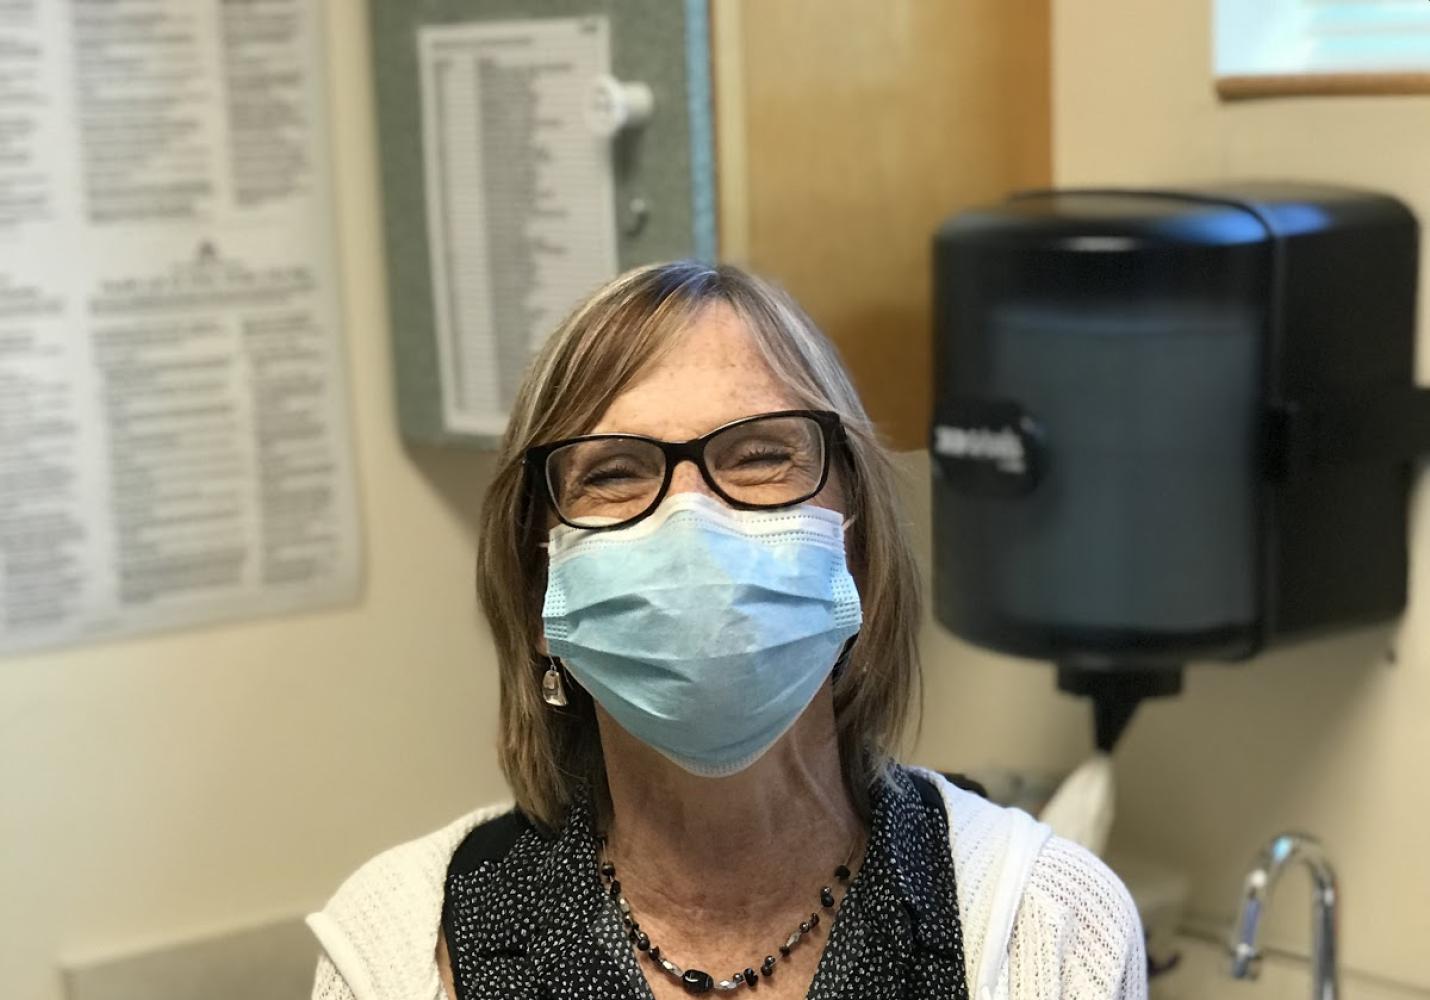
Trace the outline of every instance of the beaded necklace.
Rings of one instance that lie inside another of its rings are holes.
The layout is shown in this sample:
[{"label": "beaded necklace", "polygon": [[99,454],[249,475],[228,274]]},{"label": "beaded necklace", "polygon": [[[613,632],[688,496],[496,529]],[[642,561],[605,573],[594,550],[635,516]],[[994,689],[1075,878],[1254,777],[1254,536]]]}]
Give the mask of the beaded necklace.
[{"label": "beaded necklace", "polygon": [[[774,976],[777,960],[774,954],[766,955],[757,972],[754,967],[747,967],[725,979],[717,980],[709,973],[696,968],[684,969],[662,953],[660,947],[651,941],[634,917],[631,906],[624,896],[613,862],[604,858],[606,843],[605,834],[597,834],[598,870],[612,899],[619,910],[631,943],[662,971],[683,985],[688,994],[702,994],[712,991],[731,992],[743,985],[750,989],[756,988],[760,976],[767,978]],[[844,862],[834,869],[833,878],[843,889],[843,894],[836,899],[834,885],[826,884],[820,889],[820,906],[831,913],[846,899],[852,877],[850,867],[858,841],[857,835]],[[800,940],[821,922],[820,911],[814,910],[778,947],[779,959],[786,959]]]}]

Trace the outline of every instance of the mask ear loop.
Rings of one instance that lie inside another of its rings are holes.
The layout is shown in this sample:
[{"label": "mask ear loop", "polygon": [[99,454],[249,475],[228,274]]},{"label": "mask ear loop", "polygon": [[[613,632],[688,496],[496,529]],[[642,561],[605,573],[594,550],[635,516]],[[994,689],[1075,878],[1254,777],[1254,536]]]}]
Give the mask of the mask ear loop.
[{"label": "mask ear loop", "polygon": [[[837,683],[846,665],[855,641],[859,637],[857,632],[844,643],[830,673],[832,681]],[[842,532],[847,534],[849,528],[857,519],[857,513],[845,518],[842,523]]]}]

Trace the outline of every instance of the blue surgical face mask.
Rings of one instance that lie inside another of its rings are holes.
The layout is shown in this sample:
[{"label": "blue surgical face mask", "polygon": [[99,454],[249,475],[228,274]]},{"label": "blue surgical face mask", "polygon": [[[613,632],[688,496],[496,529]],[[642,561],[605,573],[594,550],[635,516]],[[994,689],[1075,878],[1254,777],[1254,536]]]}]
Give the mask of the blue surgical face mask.
[{"label": "blue surgical face mask", "polygon": [[550,653],[562,658],[570,674],[628,731],[688,771],[710,777],[731,775],[753,764],[794,724],[827,678],[844,645],[860,628],[860,597],[846,566],[842,518],[837,512],[809,505],[768,511],[737,511],[703,494],[683,493],[669,496],[650,517],[628,528],[593,532],[561,526],[550,532],[549,571],[543,614]]}]

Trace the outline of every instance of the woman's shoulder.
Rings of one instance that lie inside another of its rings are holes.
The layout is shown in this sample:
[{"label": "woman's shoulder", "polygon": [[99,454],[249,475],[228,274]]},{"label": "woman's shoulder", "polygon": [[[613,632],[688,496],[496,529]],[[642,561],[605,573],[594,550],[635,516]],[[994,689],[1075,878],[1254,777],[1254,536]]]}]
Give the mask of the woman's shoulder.
[{"label": "woman's shoulder", "polygon": [[327,957],[357,997],[402,996],[432,996],[439,982],[434,958],[447,873],[462,845],[482,840],[472,833],[502,828],[515,813],[509,801],[475,810],[432,832],[376,854],[345,879],[323,908],[305,918]]},{"label": "woman's shoulder", "polygon": [[[1146,995],[1145,941],[1139,911],[1123,882],[1100,858],[1073,841],[1052,835],[1041,849],[1029,875],[1010,950],[1010,970],[1016,975],[1023,969],[1025,978],[1041,973],[1054,959],[1065,986],[1073,982],[1106,984],[1115,988],[1097,997],[1140,998]],[[1064,995],[1078,996],[1077,990],[1064,990]]]},{"label": "woman's shoulder", "polygon": [[1121,881],[1102,860],[1082,846],[1054,834],[1051,828],[1019,809],[998,804],[951,776],[921,768],[908,769],[927,780],[942,793],[959,881],[975,886],[995,877],[1005,876],[1012,865],[1023,868],[1026,891],[1044,893],[1057,900],[1068,901],[1078,886],[1104,902],[1109,909],[1131,904],[1131,899]]},{"label": "woman's shoulder", "polygon": [[921,771],[943,794],[955,867],[960,914],[975,965],[985,952],[1005,958],[1011,996],[1019,996],[1018,982],[1102,982],[1119,988],[1114,992],[1063,991],[1066,997],[1141,997],[1145,988],[1145,950],[1137,907],[1120,879],[1103,861],[1082,846],[1053,834],[1050,828],[1020,810],[998,805],[931,772]]}]

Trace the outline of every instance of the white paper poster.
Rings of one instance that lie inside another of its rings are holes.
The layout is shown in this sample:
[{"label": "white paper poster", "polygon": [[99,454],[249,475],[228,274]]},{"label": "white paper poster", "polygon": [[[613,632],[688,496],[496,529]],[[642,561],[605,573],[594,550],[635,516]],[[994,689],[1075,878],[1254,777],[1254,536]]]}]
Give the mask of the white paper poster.
[{"label": "white paper poster", "polygon": [[589,128],[584,115],[597,77],[609,73],[609,25],[604,16],[426,26],[419,31],[419,45],[428,235],[445,427],[454,433],[501,434],[521,375],[536,350],[573,305],[618,272],[610,140]]},{"label": "white paper poster", "polygon": [[347,412],[329,187],[319,0],[201,3],[190,0],[3,0],[0,4],[0,652],[332,604],[355,598],[360,574],[359,536]]}]

